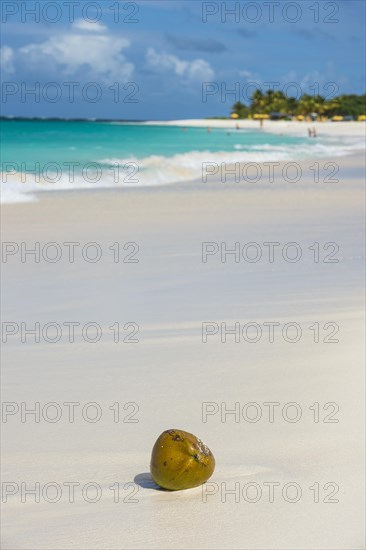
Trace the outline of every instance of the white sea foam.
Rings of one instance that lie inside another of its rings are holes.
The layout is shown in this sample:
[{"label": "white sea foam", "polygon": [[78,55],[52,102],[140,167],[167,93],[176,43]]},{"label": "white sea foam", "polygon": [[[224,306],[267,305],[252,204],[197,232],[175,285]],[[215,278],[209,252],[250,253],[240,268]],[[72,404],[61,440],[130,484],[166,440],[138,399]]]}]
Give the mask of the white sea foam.
[{"label": "white sea foam", "polygon": [[365,148],[364,142],[358,139],[330,140],[322,142],[312,142],[295,145],[282,145],[260,144],[249,146],[235,145],[232,152],[193,151],[188,153],[177,154],[171,157],[159,155],[152,155],[141,159],[133,157],[125,158],[108,158],[96,160],[100,167],[100,173],[84,175],[75,173],[72,179],[68,171],[57,175],[47,174],[47,178],[38,178],[33,174],[5,174],[1,174],[2,189],[1,198],[2,203],[30,202],[38,199],[32,193],[42,191],[108,188],[139,187],[170,184],[185,181],[201,179],[203,163],[229,164],[249,162],[253,163],[298,160],[310,158],[337,157],[348,155]]},{"label": "white sea foam", "polygon": [[37,198],[29,192],[25,192],[19,188],[18,184],[11,182],[7,184],[2,182],[1,189],[1,203],[6,204],[24,203],[37,201]]}]

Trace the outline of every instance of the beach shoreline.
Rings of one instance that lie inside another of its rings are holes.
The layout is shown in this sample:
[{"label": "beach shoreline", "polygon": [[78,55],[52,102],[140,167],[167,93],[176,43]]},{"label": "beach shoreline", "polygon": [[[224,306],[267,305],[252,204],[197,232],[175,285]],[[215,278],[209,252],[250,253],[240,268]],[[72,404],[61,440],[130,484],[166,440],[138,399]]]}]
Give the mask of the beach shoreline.
[{"label": "beach shoreline", "polygon": [[141,122],[142,125],[175,126],[183,127],[218,128],[235,130],[239,125],[240,129],[255,130],[260,130],[271,133],[285,133],[289,135],[307,135],[307,128],[311,127],[315,127],[319,136],[342,137],[365,136],[366,128],[366,123],[356,121],[338,122],[326,121],[322,122],[316,121],[280,121],[264,120],[261,128],[260,121],[256,120],[242,119],[228,119],[224,120],[218,119],[183,119],[181,120],[157,121],[149,121]]},{"label": "beach shoreline", "polygon": [[[10,172],[2,172],[2,203],[33,202],[46,191],[73,191],[78,188],[93,190],[94,186],[102,189],[121,188],[146,188],[150,186],[160,186],[183,184],[202,178],[204,167],[209,166],[216,175],[221,173],[224,166],[228,173],[235,165],[242,172],[244,165],[256,166],[262,175],[264,164],[283,165],[284,161],[298,164],[315,162],[323,164],[334,162],[338,165],[338,159],[353,157],[361,154],[365,149],[365,123],[352,123],[326,122],[318,123],[266,121],[261,130],[258,121],[244,120],[201,120],[151,121],[134,125],[141,128],[148,127],[182,128],[185,132],[178,131],[174,134],[180,142],[181,151],[178,146],[175,150],[137,154],[118,152],[118,146],[115,153],[102,152],[99,145],[95,147],[95,152],[90,158],[91,162],[84,164],[96,167],[96,183],[80,170],[72,173],[71,178],[67,163],[49,162],[46,154],[44,163],[39,162],[39,172],[36,177],[34,162],[30,161],[30,171],[19,171],[20,164],[10,155]],[[211,129],[217,131],[210,134],[215,141],[205,138],[206,132],[190,137],[189,128]],[[316,125],[317,139],[307,137],[308,129]],[[130,178],[124,171],[124,166],[130,166],[134,172]],[[69,144],[65,148],[66,159],[69,151],[77,149]],[[228,130],[227,135],[222,135],[217,130]],[[77,160],[76,165],[84,166]],[[253,138],[249,137],[253,130]],[[43,158],[41,150],[39,156]],[[286,141],[288,137],[292,142]]]},{"label": "beach shoreline", "polygon": [[338,157],[330,157],[306,159],[298,159],[283,161],[219,163],[214,167],[210,166],[202,170],[200,178],[194,177],[186,180],[149,185],[125,186],[112,186],[104,188],[85,188],[45,190],[35,190],[24,196],[30,200],[3,202],[0,207],[5,213],[15,207],[31,206],[46,198],[53,199],[70,195],[71,199],[80,200],[89,195],[101,198],[105,194],[140,194],[186,192],[205,192],[229,189],[240,189],[250,191],[254,191],[261,188],[266,191],[279,186],[290,189],[295,186],[316,190],[320,186],[336,187],[340,178],[344,180],[359,181],[365,178],[365,170],[364,155],[360,152]]}]

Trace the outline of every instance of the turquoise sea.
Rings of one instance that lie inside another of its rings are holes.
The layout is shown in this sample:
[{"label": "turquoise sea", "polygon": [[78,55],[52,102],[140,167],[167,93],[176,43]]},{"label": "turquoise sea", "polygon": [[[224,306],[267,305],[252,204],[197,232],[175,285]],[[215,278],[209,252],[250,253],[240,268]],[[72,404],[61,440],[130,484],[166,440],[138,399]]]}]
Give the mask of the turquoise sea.
[{"label": "turquoise sea", "polygon": [[353,144],[340,144],[335,141],[307,138],[307,126],[304,126],[304,137],[294,137],[244,129],[235,130],[199,128],[125,123],[117,122],[2,119],[1,124],[1,146],[2,196],[3,202],[34,200],[34,192],[45,190],[60,190],[84,188],[100,188],[159,185],[191,180],[200,180],[202,176],[202,164],[207,163],[215,164],[242,162],[268,162],[347,154],[347,147],[352,151]]}]

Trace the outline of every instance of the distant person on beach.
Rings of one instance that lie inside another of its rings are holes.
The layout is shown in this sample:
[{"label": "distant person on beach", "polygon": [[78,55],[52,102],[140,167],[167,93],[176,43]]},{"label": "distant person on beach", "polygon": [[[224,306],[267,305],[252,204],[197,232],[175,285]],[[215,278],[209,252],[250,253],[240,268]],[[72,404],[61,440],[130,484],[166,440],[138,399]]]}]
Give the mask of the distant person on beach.
[{"label": "distant person on beach", "polygon": [[312,137],[312,132],[311,128],[308,128],[308,136],[309,138]]},{"label": "distant person on beach", "polygon": [[236,130],[239,130],[240,128],[239,124],[236,124]]},{"label": "distant person on beach", "polygon": [[263,128],[263,119],[260,119],[260,128]]},{"label": "distant person on beach", "polygon": [[313,129],[312,137],[316,138],[317,136],[316,130],[314,126]]}]

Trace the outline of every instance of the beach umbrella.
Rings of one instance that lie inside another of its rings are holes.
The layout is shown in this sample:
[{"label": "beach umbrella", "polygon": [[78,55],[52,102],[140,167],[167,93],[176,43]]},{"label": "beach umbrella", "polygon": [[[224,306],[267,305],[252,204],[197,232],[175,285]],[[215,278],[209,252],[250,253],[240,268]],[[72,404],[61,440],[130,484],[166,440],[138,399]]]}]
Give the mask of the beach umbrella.
[{"label": "beach umbrella", "polygon": [[358,117],[358,121],[366,121],[366,115],[359,115]]},{"label": "beach umbrella", "polygon": [[238,119],[239,117],[240,116],[236,113],[233,113],[230,115],[232,119]]}]

